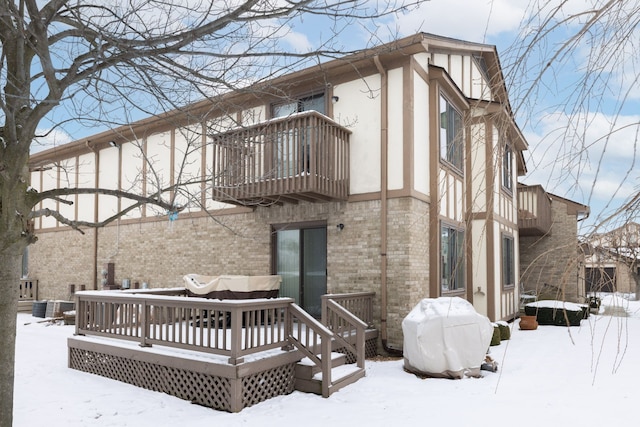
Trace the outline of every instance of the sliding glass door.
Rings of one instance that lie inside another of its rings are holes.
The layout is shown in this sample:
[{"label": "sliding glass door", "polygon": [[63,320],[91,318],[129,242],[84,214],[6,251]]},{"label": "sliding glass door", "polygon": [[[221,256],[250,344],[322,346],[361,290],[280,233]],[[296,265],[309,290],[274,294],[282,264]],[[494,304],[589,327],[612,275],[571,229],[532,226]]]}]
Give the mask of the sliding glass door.
[{"label": "sliding glass door", "polygon": [[326,267],[326,226],[321,227],[289,229],[276,231],[275,238],[275,273],[282,276],[282,282],[280,290],[280,297],[290,297],[307,312],[315,317],[319,318],[321,314],[321,296],[327,292]]}]

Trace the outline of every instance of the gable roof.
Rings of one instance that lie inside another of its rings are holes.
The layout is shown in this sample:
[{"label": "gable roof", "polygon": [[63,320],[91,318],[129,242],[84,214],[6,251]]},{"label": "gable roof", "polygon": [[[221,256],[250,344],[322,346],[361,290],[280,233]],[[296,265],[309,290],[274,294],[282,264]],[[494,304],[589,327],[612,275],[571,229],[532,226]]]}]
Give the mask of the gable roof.
[{"label": "gable roof", "polygon": [[528,148],[525,139],[515,122],[507,94],[506,86],[500,65],[496,47],[492,45],[467,41],[425,33],[420,33],[377,46],[344,55],[345,56],[255,84],[244,89],[229,92],[193,103],[183,108],[146,118],[124,126],[109,130],[31,155],[30,166],[36,168],[54,162],[105,148],[113,141],[119,143],[136,139],[136,134],[149,134],[190,123],[194,123],[194,117],[208,118],[222,115],[232,107],[240,105],[249,108],[271,98],[276,99],[304,87],[316,87],[320,84],[331,85],[379,73],[378,65],[382,63],[391,66],[406,60],[407,56],[422,52],[427,53],[453,53],[468,54],[476,58],[482,58],[487,67],[481,67],[488,73],[492,94],[504,110],[517,141],[517,151],[518,173],[523,174],[527,171],[522,151]]}]

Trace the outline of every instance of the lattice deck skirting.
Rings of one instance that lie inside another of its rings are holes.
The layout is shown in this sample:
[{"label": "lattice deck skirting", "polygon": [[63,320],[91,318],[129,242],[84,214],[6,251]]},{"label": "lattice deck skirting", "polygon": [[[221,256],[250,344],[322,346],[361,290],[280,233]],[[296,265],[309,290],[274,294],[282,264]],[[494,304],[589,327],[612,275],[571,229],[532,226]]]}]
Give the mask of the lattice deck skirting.
[{"label": "lattice deck skirting", "polygon": [[[371,358],[375,357],[378,353],[377,344],[377,331],[372,331],[375,332],[370,339],[369,336],[365,341],[365,358]],[[346,349],[342,348],[337,348],[333,351],[346,354],[346,363],[350,364],[352,363],[356,363],[357,356],[350,351]]]},{"label": "lattice deck skirting", "polygon": [[95,374],[144,388],[169,394],[211,408],[233,412],[238,412],[244,408],[276,396],[288,394],[294,390],[295,363],[303,356],[296,352],[282,352],[271,357],[241,364],[236,366],[223,363],[190,359],[177,354],[173,356],[155,353],[150,349],[136,349],[129,346],[100,342],[84,337],[73,337],[68,340],[70,368]]}]

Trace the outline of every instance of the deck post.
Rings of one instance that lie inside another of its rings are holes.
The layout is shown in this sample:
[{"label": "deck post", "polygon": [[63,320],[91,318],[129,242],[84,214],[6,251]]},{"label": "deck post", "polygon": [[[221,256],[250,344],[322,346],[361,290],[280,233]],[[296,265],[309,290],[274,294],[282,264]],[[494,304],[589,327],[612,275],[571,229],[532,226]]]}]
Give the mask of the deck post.
[{"label": "deck post", "polygon": [[[284,336],[288,338],[288,337],[292,336],[293,328],[293,318],[289,309],[290,305],[289,303],[284,310],[284,323],[285,327]],[[293,343],[289,340],[288,344],[284,345],[281,349],[284,351],[292,351],[295,347]]]},{"label": "deck post", "polygon": [[85,335],[80,333],[80,323],[82,320],[82,329],[86,328],[86,324],[88,317],[88,305],[86,301],[80,300],[79,296],[76,293],[75,298],[76,315],[75,324],[75,331],[74,335],[78,336],[79,335]]},{"label": "deck post", "polygon": [[147,343],[147,339],[150,334],[150,308],[147,304],[147,300],[143,300],[140,305],[141,321],[140,323],[142,332],[140,346],[143,347],[151,347],[151,344]]},{"label": "deck post", "polygon": [[239,412],[243,409],[242,390],[242,378],[230,379],[230,400],[229,404],[231,413],[235,413]]},{"label": "deck post", "polygon": [[329,298],[329,294],[326,294],[321,296],[321,322],[324,326],[328,326],[328,315],[327,298]]},{"label": "deck post", "polygon": [[228,360],[229,364],[235,365],[243,363],[244,359],[240,357],[242,349],[242,312],[239,308],[235,306],[231,308],[231,356]]}]

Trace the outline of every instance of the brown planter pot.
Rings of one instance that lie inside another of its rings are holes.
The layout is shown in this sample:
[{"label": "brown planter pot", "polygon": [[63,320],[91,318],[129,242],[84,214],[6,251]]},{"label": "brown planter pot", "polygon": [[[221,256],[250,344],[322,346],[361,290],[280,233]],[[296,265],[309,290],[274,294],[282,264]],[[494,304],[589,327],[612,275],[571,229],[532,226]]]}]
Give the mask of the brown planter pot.
[{"label": "brown planter pot", "polygon": [[537,321],[536,316],[526,315],[524,315],[520,317],[520,321],[519,326],[521,330],[533,330],[537,329],[538,325]]}]

